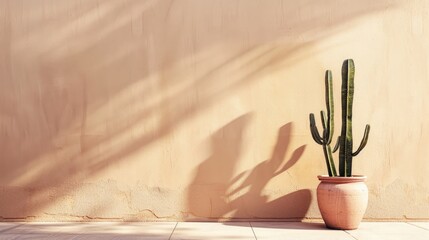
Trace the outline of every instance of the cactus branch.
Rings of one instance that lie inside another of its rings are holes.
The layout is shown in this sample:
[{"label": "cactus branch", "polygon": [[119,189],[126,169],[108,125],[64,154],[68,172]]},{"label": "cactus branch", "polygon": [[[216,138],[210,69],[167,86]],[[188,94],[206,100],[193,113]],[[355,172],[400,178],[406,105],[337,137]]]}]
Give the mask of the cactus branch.
[{"label": "cactus branch", "polygon": [[358,149],[353,153],[352,154],[353,157],[358,155],[362,149],[366,146],[368,140],[370,129],[370,125],[367,124],[365,128],[364,135],[362,139],[361,143]]},{"label": "cactus branch", "polygon": [[326,140],[327,144],[330,144],[332,140],[333,136],[334,128],[334,104],[333,93],[332,72],[328,69],[325,73],[325,99],[328,117],[327,118],[327,127]]},{"label": "cactus branch", "polygon": [[337,141],[332,151],[334,153],[338,150],[339,146],[341,139],[340,141],[341,136],[338,136]]},{"label": "cactus branch", "polygon": [[319,132],[315,123],[315,120],[314,115],[312,112],[309,116],[310,120],[310,128],[312,136],[315,142],[321,145],[324,145],[323,140],[320,136]]}]

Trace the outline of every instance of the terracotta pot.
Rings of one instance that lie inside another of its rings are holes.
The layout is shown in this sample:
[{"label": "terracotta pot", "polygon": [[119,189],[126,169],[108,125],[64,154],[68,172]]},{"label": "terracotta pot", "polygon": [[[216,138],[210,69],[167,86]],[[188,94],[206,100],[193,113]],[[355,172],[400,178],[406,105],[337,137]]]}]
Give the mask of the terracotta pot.
[{"label": "terracotta pot", "polygon": [[321,181],[317,189],[317,199],[320,212],[325,223],[328,228],[348,230],[357,229],[362,219],[367,207],[368,197],[368,189],[364,181],[366,180],[366,176],[355,175],[351,177],[331,177],[323,175],[324,176],[318,176],[319,180]]}]

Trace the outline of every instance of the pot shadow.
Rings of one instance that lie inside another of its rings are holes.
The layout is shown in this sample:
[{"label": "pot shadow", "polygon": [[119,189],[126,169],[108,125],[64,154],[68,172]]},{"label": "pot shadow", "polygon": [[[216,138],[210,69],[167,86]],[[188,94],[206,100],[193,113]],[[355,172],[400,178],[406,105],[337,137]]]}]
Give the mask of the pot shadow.
[{"label": "pot shadow", "polygon": [[288,160],[285,160],[291,140],[292,123],[286,124],[279,129],[276,144],[270,158],[260,163],[252,169],[234,176],[234,170],[238,164],[241,150],[243,145],[243,132],[249,120],[249,115],[243,115],[228,124],[212,135],[212,146],[213,154],[197,167],[195,178],[189,186],[188,197],[188,214],[192,217],[184,216],[188,221],[234,219],[232,220],[247,219],[279,219],[300,220],[304,218],[309,208],[311,201],[311,193],[309,189],[301,189],[273,200],[269,200],[270,195],[275,195],[267,191],[267,186],[271,180],[288,170],[298,162],[305,149],[305,144],[294,150]]}]

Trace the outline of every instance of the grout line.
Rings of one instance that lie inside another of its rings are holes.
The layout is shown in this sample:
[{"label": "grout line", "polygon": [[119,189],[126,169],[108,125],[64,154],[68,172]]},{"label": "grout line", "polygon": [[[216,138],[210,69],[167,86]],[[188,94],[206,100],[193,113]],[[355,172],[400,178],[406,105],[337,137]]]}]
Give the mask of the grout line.
[{"label": "grout line", "polygon": [[4,233],[5,232],[19,227],[23,225],[24,224],[19,224],[14,226],[1,230],[0,233]]},{"label": "grout line", "polygon": [[409,222],[405,222],[406,224],[419,228],[424,230],[429,231],[429,229],[428,229],[424,227],[419,226]]},{"label": "grout line", "polygon": [[250,221],[249,224],[253,233],[253,234],[255,238],[255,240],[257,240],[257,237],[254,230],[252,225]]},{"label": "grout line", "polygon": [[176,228],[178,224],[178,222],[176,222],[176,224],[171,233],[168,239],[169,240],[171,240],[171,238],[173,235]]},{"label": "grout line", "polygon": [[354,239],[356,240],[360,240],[359,239],[353,236],[349,231],[345,230],[343,231],[346,233]]}]

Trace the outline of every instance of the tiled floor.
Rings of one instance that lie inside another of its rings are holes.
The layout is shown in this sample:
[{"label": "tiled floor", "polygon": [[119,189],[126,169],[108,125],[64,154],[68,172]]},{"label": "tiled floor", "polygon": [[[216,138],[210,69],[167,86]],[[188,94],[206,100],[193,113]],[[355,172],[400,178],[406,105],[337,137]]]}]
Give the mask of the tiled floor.
[{"label": "tiled floor", "polygon": [[322,223],[278,222],[228,222],[224,223],[190,222],[164,222],[160,223],[148,222],[131,223],[117,222],[102,222],[98,223],[0,223],[0,240],[5,239],[56,239],[60,240],[67,239],[129,239],[183,239],[190,240],[205,239],[209,240],[216,239],[241,239],[292,240],[316,240],[320,239],[339,240],[371,240],[375,239],[392,240],[429,240],[429,222],[363,222],[358,230],[348,231],[332,230],[326,229]]}]

